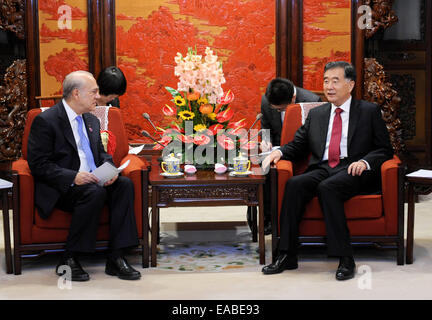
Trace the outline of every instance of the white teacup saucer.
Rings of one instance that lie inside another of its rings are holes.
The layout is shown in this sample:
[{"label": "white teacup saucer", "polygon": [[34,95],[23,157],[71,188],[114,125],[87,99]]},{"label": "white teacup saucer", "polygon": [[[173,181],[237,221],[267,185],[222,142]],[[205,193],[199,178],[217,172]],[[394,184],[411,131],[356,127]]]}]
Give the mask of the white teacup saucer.
[{"label": "white teacup saucer", "polygon": [[250,171],[241,172],[232,171],[228,174],[231,176],[245,176],[249,175],[253,173],[254,172]]},{"label": "white teacup saucer", "polygon": [[180,177],[184,175],[184,173],[183,172],[173,173],[172,173],[163,172],[159,174],[165,177],[172,178]]}]

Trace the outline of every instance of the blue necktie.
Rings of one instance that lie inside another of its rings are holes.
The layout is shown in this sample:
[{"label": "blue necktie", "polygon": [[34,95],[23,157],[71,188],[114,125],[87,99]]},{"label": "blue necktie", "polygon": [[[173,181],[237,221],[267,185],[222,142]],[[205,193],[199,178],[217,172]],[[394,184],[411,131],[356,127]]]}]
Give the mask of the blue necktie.
[{"label": "blue necktie", "polygon": [[82,148],[86,157],[88,165],[90,169],[90,172],[96,169],[96,168],[93,155],[90,146],[89,141],[84,133],[83,128],[83,120],[81,116],[77,116],[76,118],[78,122],[78,132],[80,137],[81,145]]}]

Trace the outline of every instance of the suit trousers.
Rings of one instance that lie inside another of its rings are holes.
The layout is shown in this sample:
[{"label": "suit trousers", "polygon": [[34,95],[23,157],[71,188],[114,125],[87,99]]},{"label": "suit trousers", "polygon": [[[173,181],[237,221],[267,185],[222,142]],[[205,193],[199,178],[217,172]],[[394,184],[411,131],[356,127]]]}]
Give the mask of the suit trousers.
[{"label": "suit trousers", "polygon": [[353,176],[348,174],[347,170],[349,165],[347,161],[341,160],[340,164],[334,168],[330,168],[327,162],[309,168],[305,173],[293,177],[287,181],[281,209],[280,220],[280,238],[279,251],[288,253],[293,255],[297,255],[298,247],[299,225],[303,216],[307,203],[317,196],[323,213],[326,227],[327,243],[328,255],[337,257],[348,256],[352,256],[353,253],[350,240],[350,235],[346,219],[344,208],[344,202],[358,194],[375,192],[380,189],[380,175],[372,171],[365,171],[359,176]]},{"label": "suit trousers", "polygon": [[134,189],[132,181],[126,177],[119,176],[117,180],[111,185],[106,187],[102,187],[96,184],[75,185],[69,188],[68,192],[61,197],[56,205],[59,209],[72,213],[72,219],[66,244],[66,251],[87,253],[95,250],[97,232],[101,214],[103,207],[107,204],[109,209],[110,227],[110,231],[109,246],[112,251],[124,248],[135,246],[139,244],[134,210]]}]

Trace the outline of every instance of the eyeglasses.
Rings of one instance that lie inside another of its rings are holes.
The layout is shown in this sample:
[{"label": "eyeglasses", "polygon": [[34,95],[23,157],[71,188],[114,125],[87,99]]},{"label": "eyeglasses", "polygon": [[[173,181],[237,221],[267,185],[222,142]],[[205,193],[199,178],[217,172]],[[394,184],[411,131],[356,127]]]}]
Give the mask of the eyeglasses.
[{"label": "eyeglasses", "polygon": [[288,104],[276,105],[270,104],[270,107],[275,110],[280,112],[285,111],[285,108],[286,110]]}]

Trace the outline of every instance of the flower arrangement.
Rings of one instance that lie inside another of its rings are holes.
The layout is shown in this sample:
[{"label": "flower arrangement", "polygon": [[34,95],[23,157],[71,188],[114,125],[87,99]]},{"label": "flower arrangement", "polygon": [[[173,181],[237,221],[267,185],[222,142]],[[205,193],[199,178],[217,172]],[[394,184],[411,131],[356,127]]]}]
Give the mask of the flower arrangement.
[{"label": "flower arrangement", "polygon": [[[225,81],[222,65],[211,49],[207,47],[205,51],[205,57],[197,54],[197,50],[189,49],[185,58],[178,52],[175,58],[176,65],[174,73],[180,78],[176,89],[165,87],[172,96],[171,105],[167,104],[162,108],[163,115],[174,118],[171,124],[168,128],[159,128],[162,139],[153,148],[157,150],[165,149],[170,145],[172,149],[176,149],[182,153],[183,161],[196,163],[197,157],[197,147],[200,156],[204,157],[207,164],[226,161],[226,151],[234,151],[230,154],[234,155],[236,147],[255,148],[257,144],[246,140],[245,133],[246,119],[230,123],[234,115],[234,111],[229,105],[234,99],[234,94],[230,89],[225,94],[221,86]],[[187,157],[188,151],[193,154],[193,159]]]}]

